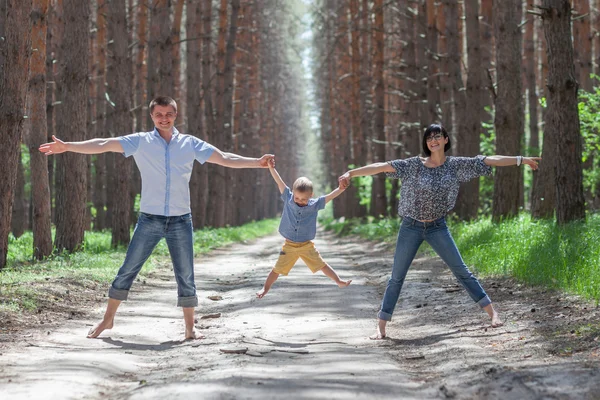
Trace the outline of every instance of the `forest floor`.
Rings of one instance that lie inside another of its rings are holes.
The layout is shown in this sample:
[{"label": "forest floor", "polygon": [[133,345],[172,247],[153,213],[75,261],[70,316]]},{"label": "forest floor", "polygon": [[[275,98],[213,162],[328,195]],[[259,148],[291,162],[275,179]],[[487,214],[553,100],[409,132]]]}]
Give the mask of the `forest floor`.
[{"label": "forest floor", "polygon": [[3,315],[0,342],[0,392],[5,399],[291,399],[600,399],[600,310],[596,305],[553,291],[523,285],[508,279],[485,279],[481,281],[506,323],[503,327],[492,329],[486,314],[477,308],[438,257],[418,257],[410,270],[392,322],[388,326],[388,339],[373,342],[367,337],[375,332],[376,315],[386,283],[393,255],[389,245],[367,242],[358,238],[342,238],[320,231],[314,244],[343,279],[354,279],[350,286],[341,290],[320,272],[314,275],[300,261],[287,277],[281,276],[263,300],[255,297],[276,259],[283,240],[277,235],[219,249],[196,259],[196,280],[200,302],[197,312],[197,327],[206,339],[183,342],[183,323],[181,311],[175,307],[176,287],[168,262],[134,285],[129,301],[121,305],[113,329],[104,332],[99,339],[86,339],[87,330],[102,317],[108,288],[78,286],[76,282],[45,282],[54,297],[64,300],[26,317]]}]

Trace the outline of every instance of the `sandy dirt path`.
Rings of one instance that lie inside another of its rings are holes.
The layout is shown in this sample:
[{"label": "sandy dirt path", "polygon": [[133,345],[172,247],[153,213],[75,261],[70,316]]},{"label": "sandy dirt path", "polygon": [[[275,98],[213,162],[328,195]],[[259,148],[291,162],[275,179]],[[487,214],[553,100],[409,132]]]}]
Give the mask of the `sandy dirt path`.
[{"label": "sandy dirt path", "polygon": [[[487,280],[483,282],[507,322],[503,328],[491,329],[486,315],[477,308],[437,258],[417,258],[410,271],[393,322],[388,325],[389,340],[371,341],[367,337],[374,332],[375,317],[390,268],[392,254],[388,246],[340,238],[320,232],[315,242],[322,255],[342,277],[354,279],[351,287],[340,289],[321,273],[313,275],[300,261],[288,277],[281,277],[263,300],[254,297],[276,259],[282,240],[278,235],[221,249],[197,258],[196,275],[200,304],[197,310],[197,326],[207,339],[183,342],[183,323],[180,310],[175,307],[176,290],[171,271],[167,267],[152,274],[144,285],[136,284],[128,300],[119,310],[114,328],[95,340],[85,339],[86,330],[103,314],[100,308],[86,320],[69,320],[59,327],[25,332],[19,342],[4,346],[0,359],[0,399],[238,399],[410,399],[600,399],[600,345],[594,326],[598,326],[600,312],[590,305],[552,293],[521,286],[506,280]],[[590,332],[580,332],[586,323],[592,327]],[[221,300],[210,300],[209,296],[220,296]]]}]

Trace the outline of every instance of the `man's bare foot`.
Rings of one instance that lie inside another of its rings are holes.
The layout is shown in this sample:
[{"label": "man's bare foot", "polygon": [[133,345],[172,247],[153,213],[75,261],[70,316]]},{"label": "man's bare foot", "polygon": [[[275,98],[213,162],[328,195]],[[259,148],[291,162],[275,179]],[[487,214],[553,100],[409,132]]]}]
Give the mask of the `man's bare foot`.
[{"label": "man's bare foot", "polygon": [[503,323],[498,314],[495,311],[492,317],[491,327],[494,328],[498,327],[503,326]]},{"label": "man's bare foot", "polygon": [[345,281],[341,281],[341,280],[337,283],[338,287],[343,288],[349,286],[352,281],[352,280]]},{"label": "man's bare foot", "polygon": [[263,287],[260,291],[256,292],[257,299],[258,298],[262,298],[267,294],[269,290]]},{"label": "man's bare foot", "polygon": [[104,330],[113,328],[113,320],[111,320],[107,322],[103,320],[100,322],[88,331],[87,338],[97,338]]},{"label": "man's bare foot", "polygon": [[185,340],[200,340],[205,338],[205,336],[197,332],[195,328],[188,329],[186,328]]},{"label": "man's bare foot", "polygon": [[387,321],[379,319],[378,323],[377,330],[376,334],[369,336],[369,339],[374,340],[381,340],[386,338],[386,327]]}]

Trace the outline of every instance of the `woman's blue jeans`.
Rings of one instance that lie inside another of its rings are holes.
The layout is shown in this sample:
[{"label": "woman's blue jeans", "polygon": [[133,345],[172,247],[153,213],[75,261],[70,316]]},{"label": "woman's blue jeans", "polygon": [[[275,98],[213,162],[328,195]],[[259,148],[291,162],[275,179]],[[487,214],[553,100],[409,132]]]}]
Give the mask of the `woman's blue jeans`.
[{"label": "woman's blue jeans", "polygon": [[431,222],[421,222],[404,216],[398,235],[391,278],[389,279],[378,316],[382,320],[390,321],[408,270],[422,242],[426,241],[450,268],[452,272],[474,301],[482,308],[492,303],[490,299],[478,281],[465,264],[447,227],[444,217]]},{"label": "woman's blue jeans", "polygon": [[158,243],[162,238],[166,239],[173,266],[178,289],[178,297],[177,306],[184,307],[196,307],[198,303],[194,278],[193,249],[193,230],[191,214],[169,217],[140,213],[124,262],[120,268],[109,290],[109,297],[118,300],[127,300],[128,294],[134,280]]}]

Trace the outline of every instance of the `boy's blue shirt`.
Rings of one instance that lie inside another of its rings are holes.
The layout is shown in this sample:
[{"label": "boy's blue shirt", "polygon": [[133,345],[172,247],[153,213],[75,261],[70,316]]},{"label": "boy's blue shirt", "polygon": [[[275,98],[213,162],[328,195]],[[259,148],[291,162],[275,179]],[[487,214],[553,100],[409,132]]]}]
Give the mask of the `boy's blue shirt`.
[{"label": "boy's blue shirt", "polygon": [[326,203],[325,196],[309,199],[308,204],[303,207],[298,206],[293,199],[293,193],[287,186],[281,195],[284,205],[279,229],[279,233],[285,238],[294,242],[304,242],[315,239],[316,233],[316,228],[318,211],[324,208]]}]

